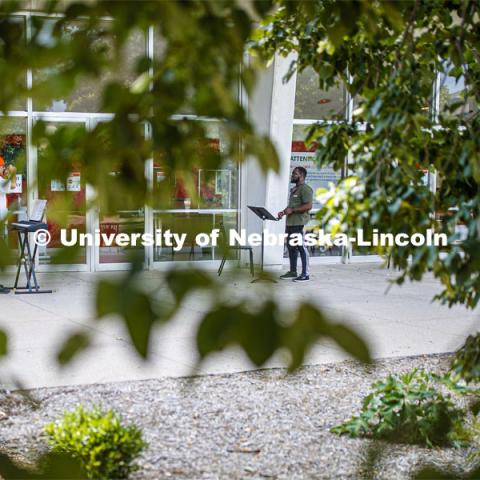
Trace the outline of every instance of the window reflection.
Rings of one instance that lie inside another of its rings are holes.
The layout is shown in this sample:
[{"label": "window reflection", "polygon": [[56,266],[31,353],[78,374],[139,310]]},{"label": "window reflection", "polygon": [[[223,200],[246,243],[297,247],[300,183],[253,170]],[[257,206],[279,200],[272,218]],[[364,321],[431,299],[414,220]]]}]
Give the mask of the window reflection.
[{"label": "window reflection", "polygon": [[[38,192],[39,198],[47,200],[47,214],[46,219],[51,239],[48,245],[39,247],[39,262],[44,265],[53,264],[87,264],[86,247],[65,248],[61,242],[61,228],[65,229],[69,239],[74,229],[79,235],[86,232],[86,184],[79,159],[71,158],[67,168],[52,164],[52,155],[48,143],[41,141],[37,152],[38,166]],[[83,124],[57,122],[48,124],[46,131],[47,135],[52,135],[60,129],[81,129],[85,128]],[[51,172],[68,171],[61,179]],[[56,215],[48,215],[49,211]]]},{"label": "window reflection", "polygon": [[319,85],[319,79],[318,74],[310,67],[297,74],[295,104],[295,112],[294,117],[297,119],[308,119],[331,120],[345,117],[346,104],[345,99],[345,89],[343,85],[334,86],[326,91],[320,90]]},{"label": "window reflection", "polygon": [[[305,232],[312,233],[318,232],[319,229],[326,228],[315,217],[314,213],[322,206],[315,194],[316,190],[320,188],[329,188],[330,183],[336,183],[342,176],[342,172],[336,171],[331,167],[318,167],[315,157],[317,148],[316,143],[307,147],[305,141],[307,127],[300,125],[294,125],[291,150],[290,171],[295,168],[301,166],[307,169],[307,174],[306,183],[314,190],[313,207],[311,213],[311,220],[305,227]],[[308,248],[310,256],[337,256],[341,255],[341,248],[334,246],[330,247],[321,245],[316,245]],[[284,257],[289,257],[285,249]]]},{"label": "window reflection", "polygon": [[465,78],[463,74],[459,76],[449,75],[452,73],[453,65],[450,63],[444,65],[444,71],[440,75],[440,89],[439,93],[440,113],[449,116],[468,117],[478,111],[478,107],[473,96],[469,94],[468,89],[465,84]]},{"label": "window reflection", "polygon": [[[52,100],[41,98],[41,90],[39,86],[49,83],[54,84],[56,76],[60,69],[68,68],[68,62],[60,62],[53,66],[39,70],[34,70],[33,74],[34,100],[33,104],[34,110],[52,112],[100,112],[102,101],[101,95],[105,86],[112,81],[117,81],[125,85],[130,85],[137,78],[136,65],[139,59],[146,56],[146,46],[145,35],[139,31],[134,31],[125,44],[116,69],[102,72],[100,77],[84,75],[80,78],[75,78],[75,87],[70,93],[70,85],[59,85],[59,91],[64,88],[66,93]],[[54,36],[54,29],[57,19],[35,19],[38,31],[38,43],[46,47],[54,47],[57,41]],[[101,39],[94,41],[94,47],[100,56],[113,56],[113,40],[111,36],[105,35]],[[79,31],[82,26],[80,22],[71,22],[63,25],[62,37],[70,39]],[[99,28],[108,31],[109,23],[105,21]]]},{"label": "window reflection", "polygon": [[[228,162],[219,169],[203,169],[192,167],[189,171],[179,172],[172,172],[165,164],[159,152],[154,157],[153,185],[154,203],[154,231],[160,229],[164,231],[168,229],[176,233],[186,233],[188,238],[181,252],[176,252],[169,246],[156,247],[154,251],[154,261],[187,260],[185,261],[212,260],[220,255],[214,246],[198,247],[195,243],[195,238],[198,233],[210,233],[213,228],[219,228],[222,223],[228,228],[237,228],[238,166],[232,162]],[[208,122],[206,126],[208,138],[206,142],[208,148],[215,152],[221,152],[227,147],[222,128],[218,122]]]}]

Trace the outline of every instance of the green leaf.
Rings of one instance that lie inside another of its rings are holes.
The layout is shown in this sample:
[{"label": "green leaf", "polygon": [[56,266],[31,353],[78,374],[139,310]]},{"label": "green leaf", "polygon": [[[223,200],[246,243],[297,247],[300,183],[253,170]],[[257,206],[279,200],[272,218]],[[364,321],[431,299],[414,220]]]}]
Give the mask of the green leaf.
[{"label": "green leaf", "polygon": [[65,341],[58,352],[56,356],[58,363],[63,366],[69,363],[80,353],[85,350],[90,346],[91,341],[89,335],[84,332],[77,332],[77,333],[70,335]]},{"label": "green leaf", "polygon": [[5,331],[1,330],[0,331],[0,356],[4,356],[7,355],[8,351],[8,337]]},{"label": "green leaf", "polygon": [[145,359],[148,355],[149,339],[154,322],[166,319],[154,306],[154,299],[149,295],[139,290],[130,276],[127,276],[126,280],[114,282],[104,280],[99,282],[97,286],[97,293],[96,302],[98,319],[110,314],[118,314],[124,321],[134,346],[138,353]]},{"label": "green leaf", "polygon": [[206,314],[200,323],[197,335],[197,347],[202,358],[213,352],[222,350],[233,345],[238,345],[242,347],[252,362],[258,366],[262,365],[272,356],[279,344],[279,327],[277,323],[275,306],[272,302],[268,302],[256,314],[245,311],[241,305],[231,306],[222,305]]},{"label": "green leaf", "polygon": [[166,281],[175,298],[177,305],[181,303],[184,298],[191,292],[197,289],[207,289],[213,285],[211,277],[204,271],[197,269],[171,269],[166,276]]},{"label": "green leaf", "polygon": [[330,338],[339,344],[343,349],[354,357],[363,362],[367,362],[371,361],[365,342],[352,330],[337,324],[331,323],[327,320],[321,311],[311,304],[302,304],[299,309],[295,320],[287,327],[282,332],[283,345],[290,351],[291,357],[290,370],[298,368],[303,362],[308,349],[318,340],[324,338]]},{"label": "green leaf", "polygon": [[342,349],[350,354],[355,358],[365,363],[369,363],[372,361],[367,344],[365,342],[358,334],[351,329],[343,325],[333,325],[330,332],[330,336]]},{"label": "green leaf", "polygon": [[29,480],[59,480],[67,478],[72,479],[84,479],[85,476],[81,470],[78,459],[73,458],[71,455],[65,453],[49,452],[40,457],[37,463],[41,466],[35,471],[18,466],[18,461],[10,458],[5,454],[0,454],[0,475],[4,478],[8,479]]}]

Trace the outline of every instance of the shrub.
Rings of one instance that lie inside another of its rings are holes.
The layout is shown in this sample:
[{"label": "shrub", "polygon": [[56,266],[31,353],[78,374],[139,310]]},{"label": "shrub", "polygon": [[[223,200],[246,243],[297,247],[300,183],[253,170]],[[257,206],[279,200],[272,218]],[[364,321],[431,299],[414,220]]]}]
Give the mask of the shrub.
[{"label": "shrub", "polygon": [[480,334],[478,333],[475,335],[470,335],[463,346],[456,352],[452,362],[451,368],[452,376],[456,379],[460,378],[468,382],[478,382],[480,379]]},{"label": "shrub", "polygon": [[465,439],[465,434],[462,424],[462,411],[454,407],[450,395],[444,395],[435,388],[434,381],[437,377],[423,371],[414,371],[401,375],[390,375],[384,380],[373,384],[374,391],[364,398],[360,414],[343,423],[332,428],[331,432],[339,434],[347,434],[353,437],[359,437],[363,436],[405,443],[412,443],[423,444],[428,446],[449,444],[457,446],[463,443]]},{"label": "shrub", "polygon": [[122,425],[120,415],[111,410],[104,412],[97,405],[91,410],[86,410],[81,405],[74,410],[65,412],[62,419],[54,423],[47,424],[44,428],[54,452],[70,454],[74,458],[78,460],[87,477],[93,479],[127,478],[130,473],[139,468],[134,462],[140,452],[148,445],[143,441],[141,432],[135,425],[126,426]]}]

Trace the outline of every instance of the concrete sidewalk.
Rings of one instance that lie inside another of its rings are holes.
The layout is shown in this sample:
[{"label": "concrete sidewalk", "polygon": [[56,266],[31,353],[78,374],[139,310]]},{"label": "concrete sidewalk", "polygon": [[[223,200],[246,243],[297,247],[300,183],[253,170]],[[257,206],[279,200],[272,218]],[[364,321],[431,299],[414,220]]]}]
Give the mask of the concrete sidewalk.
[{"label": "concrete sidewalk", "polygon": [[[95,282],[101,277],[114,277],[121,272],[96,274],[76,273],[60,273],[38,274],[43,288],[52,288],[56,291],[50,295],[1,295],[0,300],[0,327],[9,333],[9,355],[2,361],[1,380],[17,379],[27,388],[117,381],[188,375],[193,372],[196,360],[195,339],[195,326],[208,308],[205,296],[199,293],[191,297],[173,322],[156,331],[152,339],[150,360],[145,362],[135,353],[121,322],[114,319],[107,319],[100,322],[94,319]],[[395,271],[383,269],[379,264],[319,265],[313,268],[311,282],[303,284],[282,281],[272,287],[281,305],[292,307],[300,301],[311,301],[321,306],[333,317],[350,325],[366,337],[374,357],[390,357],[455,351],[463,342],[467,334],[478,329],[479,315],[459,306],[451,309],[430,301],[440,288],[438,283],[429,275],[420,283],[409,283],[400,287],[394,285],[386,295],[388,280],[396,276]],[[84,328],[94,334],[94,345],[65,369],[58,368],[53,354],[67,334]],[[210,357],[203,365],[199,373],[205,374],[236,372],[254,368],[241,351],[230,350]],[[316,364],[342,360],[349,357],[332,343],[321,342],[314,347],[307,360],[306,364]],[[262,298],[265,285],[249,284],[249,277],[232,284],[231,294],[246,299]],[[279,355],[266,366],[273,367],[284,366],[283,358]],[[158,277],[158,272],[144,272],[146,285]]]}]

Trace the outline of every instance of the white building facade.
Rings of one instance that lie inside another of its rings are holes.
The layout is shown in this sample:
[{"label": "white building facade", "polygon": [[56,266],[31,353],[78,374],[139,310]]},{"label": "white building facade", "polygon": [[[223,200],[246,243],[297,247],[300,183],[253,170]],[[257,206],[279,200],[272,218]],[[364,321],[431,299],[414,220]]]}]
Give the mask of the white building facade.
[{"label": "white building facade", "polygon": [[[350,121],[355,102],[341,85],[326,92],[319,91],[314,71],[306,71],[292,77],[287,83],[284,79],[293,57],[285,58],[277,56],[269,68],[262,72],[252,97],[241,99],[258,131],[269,135],[276,147],[280,160],[280,172],[263,175],[255,161],[249,158],[240,168],[232,163],[217,171],[196,171],[198,200],[192,202],[179,181],[175,185],[175,194],[170,209],[162,211],[146,206],[107,213],[86,208],[95,193],[91,186],[83,182],[82,171],[73,171],[65,185],[50,179],[46,182],[36,182],[41,174],[41,149],[32,142],[32,130],[37,120],[42,120],[52,129],[65,125],[79,125],[88,130],[111,119],[111,114],[98,111],[102,82],[86,81],[81,83],[68,98],[60,98],[47,105],[26,98],[16,103],[13,110],[0,116],[0,155],[5,163],[18,166],[17,184],[8,194],[9,208],[14,218],[25,219],[34,200],[41,197],[54,202],[56,195],[70,195],[73,207],[68,213],[71,227],[85,233],[153,232],[160,227],[180,230],[185,223],[214,228],[221,223],[227,228],[246,229],[247,233],[261,232],[261,221],[248,210],[248,205],[263,206],[275,214],[287,205],[291,168],[301,165],[308,169],[307,181],[314,189],[326,186],[346,173],[326,168],[319,169],[315,162],[315,146],[305,146],[305,128],[318,121],[334,121],[340,116]],[[47,219],[52,239],[50,246],[40,249],[38,271],[62,270],[87,271],[120,270],[128,267],[126,252],[121,247],[104,245],[86,246],[73,258],[59,263],[52,254],[59,246],[58,226],[49,218],[47,210]],[[201,248],[188,242],[180,252],[159,246],[144,247],[145,269],[161,269],[172,262],[190,262],[210,268],[217,268],[222,255],[215,247]],[[152,27],[146,36],[139,34],[132,37],[127,45],[124,67],[114,75],[126,82],[134,82],[128,59],[145,54],[153,59],[161,43]],[[265,263],[271,270],[280,269],[288,263],[283,245],[265,248]],[[340,262],[343,256],[339,248],[311,248],[312,263]],[[145,174],[153,189],[166,175],[154,158],[146,163]],[[221,124],[214,120],[208,122],[209,140],[217,148],[222,148]],[[18,20],[23,26],[26,39],[31,33],[32,12],[18,15]],[[30,72],[24,80],[28,88],[49,74],[44,71]],[[50,40],[52,20],[45,16],[42,37],[47,44]],[[282,233],[286,225],[282,222],[266,222],[269,232]],[[372,260],[369,251],[353,251],[352,261]],[[458,85],[449,82],[447,77],[441,85],[453,96],[457,95]],[[6,238],[12,250],[17,247],[15,235],[11,231]],[[321,228],[312,216],[310,229]],[[255,258],[259,260],[260,248],[255,246]]]}]

